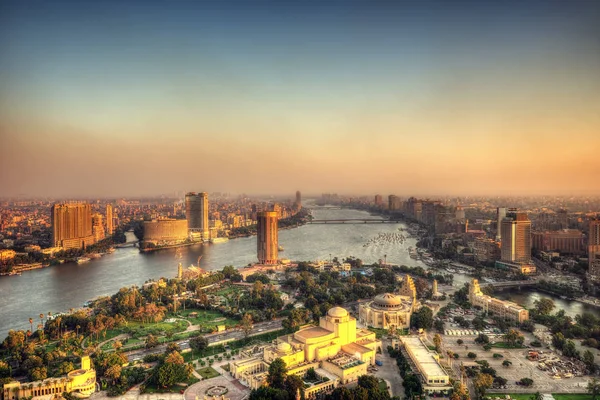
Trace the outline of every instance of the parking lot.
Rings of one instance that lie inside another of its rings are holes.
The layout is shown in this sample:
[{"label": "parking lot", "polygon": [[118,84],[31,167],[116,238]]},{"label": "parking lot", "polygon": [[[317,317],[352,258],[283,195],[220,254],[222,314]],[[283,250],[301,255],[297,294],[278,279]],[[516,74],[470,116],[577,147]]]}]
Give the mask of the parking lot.
[{"label": "parking lot", "polygon": [[[508,381],[506,389],[496,390],[490,389],[489,392],[504,393],[527,392],[534,393],[538,391],[544,393],[585,393],[589,377],[575,377],[567,379],[554,379],[546,372],[539,370],[537,361],[531,361],[526,358],[529,349],[515,349],[493,348],[489,351],[483,350],[482,346],[474,342],[475,336],[459,338],[465,342],[461,345],[457,345],[457,336],[443,335],[444,351],[450,350],[455,353],[459,354],[459,359],[454,362],[484,360],[497,371],[497,375],[503,377]],[[530,378],[535,382],[528,388],[515,383],[523,378]],[[473,360],[466,357],[469,352],[477,353],[477,358]],[[508,360],[513,364],[509,367],[501,366],[504,360]],[[503,358],[493,358],[494,353],[502,354]]]}]

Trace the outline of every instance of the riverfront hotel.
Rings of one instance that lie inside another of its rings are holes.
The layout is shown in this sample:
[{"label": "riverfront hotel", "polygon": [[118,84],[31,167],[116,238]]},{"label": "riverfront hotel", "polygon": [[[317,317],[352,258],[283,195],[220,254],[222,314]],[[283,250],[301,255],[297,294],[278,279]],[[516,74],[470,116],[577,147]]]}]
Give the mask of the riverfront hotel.
[{"label": "riverfront hotel", "polygon": [[93,231],[91,205],[86,203],[57,203],[52,206],[51,213],[52,237],[53,247],[61,247],[64,249],[85,249],[86,247],[95,243]]},{"label": "riverfront hotel", "polygon": [[304,327],[293,334],[280,337],[270,344],[253,353],[249,352],[242,354],[242,359],[229,363],[231,375],[250,388],[255,389],[265,384],[269,366],[275,359],[280,358],[284,361],[289,373],[303,377],[311,367],[318,375],[329,379],[325,382],[314,384],[306,382],[305,395],[306,399],[315,398],[318,394],[328,392],[340,385],[356,381],[358,377],[367,373],[367,366],[374,364],[377,350],[381,348],[381,341],[377,340],[375,333],[365,329],[356,329],[356,319],[350,316],[346,309],[339,307],[329,309],[326,316],[320,318],[319,326]]}]

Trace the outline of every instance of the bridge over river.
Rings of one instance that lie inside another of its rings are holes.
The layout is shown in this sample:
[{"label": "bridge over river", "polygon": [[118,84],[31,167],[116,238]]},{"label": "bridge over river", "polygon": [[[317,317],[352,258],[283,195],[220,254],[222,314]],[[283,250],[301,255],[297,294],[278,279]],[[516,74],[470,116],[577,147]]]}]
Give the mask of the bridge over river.
[{"label": "bridge over river", "polygon": [[479,286],[483,287],[504,288],[508,288],[528,286],[535,286],[539,281],[540,280],[536,278],[536,279],[516,281],[497,282],[491,283],[482,284]]},{"label": "bridge over river", "polygon": [[308,222],[311,224],[372,224],[395,223],[399,223],[403,221],[399,219],[387,219],[365,218],[351,218],[349,219],[313,219]]}]

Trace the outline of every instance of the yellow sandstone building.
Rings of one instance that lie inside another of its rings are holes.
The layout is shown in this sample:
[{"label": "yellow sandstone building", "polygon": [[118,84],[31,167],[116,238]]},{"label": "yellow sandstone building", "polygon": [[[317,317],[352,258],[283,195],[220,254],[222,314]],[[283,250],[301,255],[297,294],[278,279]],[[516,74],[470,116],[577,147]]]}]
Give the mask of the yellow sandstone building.
[{"label": "yellow sandstone building", "polygon": [[60,378],[51,378],[40,381],[22,384],[15,381],[4,384],[3,391],[3,400],[18,400],[28,398],[46,397],[50,398],[57,394],[70,393],[76,397],[81,398],[87,398],[96,391],[96,371],[92,368],[90,359],[87,355],[81,358],[81,368],[68,373],[66,377]]},{"label": "yellow sandstone building", "polygon": [[411,316],[417,305],[416,290],[413,279],[407,275],[403,281],[399,295],[387,293],[376,296],[372,301],[359,305],[359,321],[369,326],[386,329],[392,327],[399,329],[409,329]]},{"label": "yellow sandstone building", "polygon": [[513,302],[499,299],[483,294],[477,279],[473,279],[469,287],[469,300],[473,306],[480,306],[484,311],[504,318],[513,320],[520,323],[529,319],[529,313],[527,309]]},{"label": "yellow sandstone building", "polygon": [[375,363],[375,356],[377,349],[381,349],[381,341],[377,340],[374,332],[364,329],[356,329],[356,319],[350,316],[346,309],[339,307],[334,307],[328,311],[326,316],[320,318],[319,327],[307,327],[293,334],[280,337],[272,344],[264,348],[262,354],[229,363],[231,374],[252,389],[258,388],[266,383],[266,378],[269,364],[279,357],[286,363],[288,374],[304,376],[310,368],[314,368],[316,373],[323,378],[328,378],[321,382],[305,388],[305,398],[314,398],[319,393],[331,391],[340,384],[344,384],[357,380],[359,376],[367,374],[367,366]]}]

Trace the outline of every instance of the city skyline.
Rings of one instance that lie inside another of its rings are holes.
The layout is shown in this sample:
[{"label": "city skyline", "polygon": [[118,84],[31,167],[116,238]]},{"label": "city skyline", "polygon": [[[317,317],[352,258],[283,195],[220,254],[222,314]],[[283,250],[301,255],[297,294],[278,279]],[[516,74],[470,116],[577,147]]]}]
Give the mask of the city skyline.
[{"label": "city skyline", "polygon": [[306,194],[323,192],[412,195],[600,195],[600,185],[593,185],[600,173],[600,115],[597,111],[600,100],[600,3],[587,1],[463,2],[453,6],[439,2],[353,2],[339,3],[217,2],[179,2],[174,6],[159,2],[5,2],[0,7],[0,69],[0,162],[2,195],[81,197],[147,196],[200,186],[209,192],[293,194],[300,187]]}]

